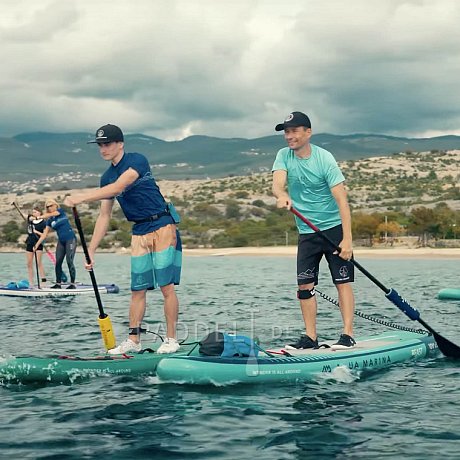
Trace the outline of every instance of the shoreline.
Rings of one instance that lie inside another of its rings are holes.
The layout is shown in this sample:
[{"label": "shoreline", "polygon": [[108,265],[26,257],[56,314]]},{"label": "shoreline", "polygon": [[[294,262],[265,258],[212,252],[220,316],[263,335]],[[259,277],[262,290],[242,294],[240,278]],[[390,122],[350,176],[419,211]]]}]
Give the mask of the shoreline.
[{"label": "shoreline", "polygon": [[[460,259],[460,248],[438,248],[422,247],[418,248],[402,247],[380,247],[370,248],[358,247],[354,249],[354,255],[358,258],[392,258],[399,259],[403,258],[414,259],[428,258],[443,259]],[[251,257],[264,256],[295,257],[297,252],[297,246],[268,246],[264,247],[242,247],[220,248],[183,248],[183,253],[184,257],[213,257],[236,256],[253,256]],[[99,253],[108,253],[129,256],[131,250],[124,248],[116,250],[100,250]],[[23,253],[26,249],[7,247],[0,248],[0,253]],[[77,253],[83,253],[81,247],[77,247]],[[49,249],[54,253],[54,248]]]},{"label": "shoreline", "polygon": [[[399,259],[403,258],[418,259],[426,258],[447,259],[451,259],[460,258],[460,248],[420,248],[395,247],[391,248],[355,248],[354,255],[358,258],[392,258]],[[277,246],[275,247],[252,247],[230,248],[209,248],[189,249],[183,248],[184,256],[198,257],[203,256],[276,256],[284,257],[289,256],[295,257],[297,252],[297,246]]]}]

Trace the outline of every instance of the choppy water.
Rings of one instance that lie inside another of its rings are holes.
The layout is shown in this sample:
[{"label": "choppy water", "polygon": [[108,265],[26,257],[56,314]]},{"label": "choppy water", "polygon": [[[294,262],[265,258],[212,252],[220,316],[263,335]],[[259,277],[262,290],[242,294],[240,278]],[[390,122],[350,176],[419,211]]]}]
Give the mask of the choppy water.
[{"label": "choppy water", "polygon": [[[0,458],[64,459],[106,458],[211,459],[368,459],[373,458],[460,459],[460,363],[439,357],[360,376],[348,374],[308,383],[220,387],[197,387],[160,384],[155,377],[102,377],[71,385],[31,386],[7,384],[0,386]],[[185,261],[182,284],[179,289],[181,305],[181,338],[204,335],[218,324],[220,329],[256,334],[264,345],[282,345],[300,332],[302,320],[295,294],[294,257],[187,257]],[[94,298],[30,300],[0,297],[1,330],[0,355],[66,353],[93,354],[103,349],[97,321],[98,312]],[[436,294],[440,288],[460,286],[458,275],[460,262],[455,260],[380,260],[362,259],[361,263],[387,286],[395,288],[421,311],[425,321],[455,343],[460,344],[460,302],[437,301]],[[129,257],[102,254],[97,260],[96,275],[99,282],[115,282],[122,288],[119,295],[103,295],[104,307],[111,317],[118,340],[124,338],[129,296]],[[418,327],[418,323],[411,322],[385,299],[381,291],[362,275],[357,275],[355,286],[358,310],[386,317],[401,324]],[[336,338],[340,332],[340,317],[337,307],[320,299],[318,323],[321,339]],[[0,253],[1,283],[25,278],[25,256]],[[152,329],[164,332],[160,293],[152,292],[146,320]],[[385,331],[383,327],[356,317],[356,335]],[[324,266],[320,286],[324,292],[336,297]],[[89,276],[80,269],[79,281],[89,282]]]}]

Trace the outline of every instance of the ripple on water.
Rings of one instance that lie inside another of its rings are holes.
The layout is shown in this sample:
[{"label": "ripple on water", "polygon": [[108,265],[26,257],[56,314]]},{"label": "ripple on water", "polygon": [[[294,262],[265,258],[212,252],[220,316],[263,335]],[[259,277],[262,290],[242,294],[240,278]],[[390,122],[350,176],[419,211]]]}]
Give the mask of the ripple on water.
[{"label": "ripple on water", "polygon": [[[136,458],[201,459],[343,459],[396,458],[419,459],[458,458],[460,369],[458,363],[441,357],[399,365],[376,372],[353,373],[346,369],[337,369],[333,375],[312,382],[218,387],[160,384],[156,377],[133,378],[128,376],[99,377],[68,385],[23,385],[5,384],[1,386],[0,450],[5,458],[92,458],[108,456],[112,459]],[[199,338],[216,326],[244,333],[254,331],[263,345],[280,346],[302,331],[302,318],[295,295],[295,258],[204,257],[185,260],[182,286],[178,287],[184,331]],[[89,296],[81,299],[29,300],[3,298],[0,303],[2,325],[1,354],[69,354],[86,355],[104,352],[97,322],[98,311],[95,300]],[[424,320],[455,342],[458,335],[458,304],[436,300],[438,288],[457,285],[457,261],[417,260],[417,275],[413,276],[414,264],[409,261],[366,259],[364,266],[388,286],[392,286],[421,311]],[[98,282],[115,282],[123,288],[121,294],[103,296],[104,305],[111,318],[118,339],[124,338],[129,300],[129,276],[126,257],[100,255],[97,268]],[[358,309],[410,327],[420,326],[408,320],[365,278],[358,275],[355,288]],[[340,313],[337,307],[319,298],[318,332],[321,338],[336,338],[341,329]],[[146,320],[155,330],[164,324],[160,293],[154,292],[149,294]],[[0,262],[14,275],[24,271],[24,255],[0,254]],[[356,334],[370,334],[382,331],[382,326],[356,317]],[[322,269],[320,285],[325,294],[337,298],[326,269]]]}]

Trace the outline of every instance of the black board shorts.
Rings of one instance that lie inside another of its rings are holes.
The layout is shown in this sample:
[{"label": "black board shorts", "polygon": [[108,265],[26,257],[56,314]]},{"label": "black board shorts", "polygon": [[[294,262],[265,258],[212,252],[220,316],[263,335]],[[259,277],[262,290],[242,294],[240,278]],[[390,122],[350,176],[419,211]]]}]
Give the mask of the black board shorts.
[{"label": "black board shorts", "polygon": [[[312,284],[318,285],[318,278],[320,261],[324,255],[328,263],[333,283],[336,284],[342,284],[354,281],[354,265],[349,261],[344,260],[337,254],[332,254],[336,251],[334,247],[317,233],[299,234],[297,257],[297,285]],[[321,232],[337,245],[342,241],[343,235],[342,225]]]}]

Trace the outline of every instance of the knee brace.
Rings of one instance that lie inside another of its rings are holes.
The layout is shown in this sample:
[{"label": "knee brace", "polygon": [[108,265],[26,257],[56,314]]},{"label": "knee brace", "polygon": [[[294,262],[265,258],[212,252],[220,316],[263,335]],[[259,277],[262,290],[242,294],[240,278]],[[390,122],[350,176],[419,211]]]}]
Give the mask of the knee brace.
[{"label": "knee brace", "polygon": [[307,289],[303,290],[298,290],[297,293],[297,298],[302,300],[303,299],[309,299],[315,296],[315,288],[310,289],[312,290]]}]

